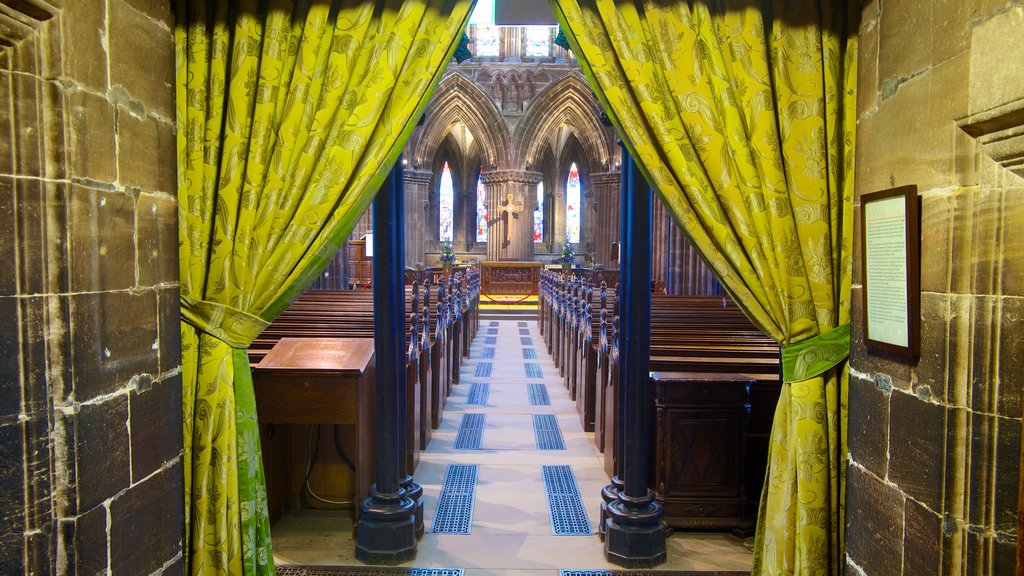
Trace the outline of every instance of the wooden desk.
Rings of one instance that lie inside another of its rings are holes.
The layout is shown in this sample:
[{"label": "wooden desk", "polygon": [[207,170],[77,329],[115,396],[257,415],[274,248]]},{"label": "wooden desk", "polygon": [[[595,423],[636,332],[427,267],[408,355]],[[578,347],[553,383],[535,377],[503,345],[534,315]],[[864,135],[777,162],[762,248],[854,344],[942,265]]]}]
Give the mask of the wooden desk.
[{"label": "wooden desk", "polygon": [[253,376],[258,416],[259,421],[289,424],[355,424],[357,453],[353,459],[356,466],[357,503],[366,498],[375,473],[373,426],[374,422],[374,342],[372,338],[303,338],[285,337],[280,340],[254,368]]}]

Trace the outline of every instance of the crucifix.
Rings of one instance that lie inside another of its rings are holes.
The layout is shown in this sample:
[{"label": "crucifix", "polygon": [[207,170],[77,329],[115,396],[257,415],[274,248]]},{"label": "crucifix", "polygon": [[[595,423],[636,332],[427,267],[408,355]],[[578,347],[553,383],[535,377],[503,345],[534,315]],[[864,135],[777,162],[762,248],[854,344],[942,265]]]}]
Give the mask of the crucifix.
[{"label": "crucifix", "polygon": [[515,219],[519,219],[519,214],[523,209],[523,204],[513,204],[513,194],[509,193],[505,203],[496,210],[502,214],[488,222],[488,226],[494,225],[498,222],[504,222],[504,236],[502,245],[502,249],[506,249],[511,243],[511,235],[510,230],[511,224],[509,216]]}]

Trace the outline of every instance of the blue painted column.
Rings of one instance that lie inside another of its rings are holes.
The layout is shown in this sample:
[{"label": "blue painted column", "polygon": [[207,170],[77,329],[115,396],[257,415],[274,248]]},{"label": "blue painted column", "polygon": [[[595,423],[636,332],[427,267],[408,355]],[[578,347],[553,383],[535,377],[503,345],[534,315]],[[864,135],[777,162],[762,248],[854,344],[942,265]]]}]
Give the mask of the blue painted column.
[{"label": "blue painted column", "polygon": [[663,511],[649,486],[651,479],[649,461],[652,450],[652,422],[653,400],[649,375],[650,357],[650,341],[652,192],[636,162],[623,151],[623,176],[627,181],[623,188],[621,232],[620,311],[620,353],[621,371],[616,442],[619,448],[617,466],[622,484],[618,489],[617,498],[606,506],[605,535],[605,554],[608,561],[629,568],[647,568],[663,563],[666,559],[664,528],[661,523]]},{"label": "blue painted column", "polygon": [[374,260],[373,273],[375,372],[375,421],[374,426],[376,466],[375,484],[371,485],[369,497],[360,504],[361,517],[357,529],[356,558],[365,563],[393,565],[413,559],[416,553],[415,513],[418,506],[402,486],[405,475],[403,444],[407,419],[405,412],[406,378],[404,280],[404,246],[401,240],[403,227],[402,168],[398,160],[373,201],[373,238]]}]

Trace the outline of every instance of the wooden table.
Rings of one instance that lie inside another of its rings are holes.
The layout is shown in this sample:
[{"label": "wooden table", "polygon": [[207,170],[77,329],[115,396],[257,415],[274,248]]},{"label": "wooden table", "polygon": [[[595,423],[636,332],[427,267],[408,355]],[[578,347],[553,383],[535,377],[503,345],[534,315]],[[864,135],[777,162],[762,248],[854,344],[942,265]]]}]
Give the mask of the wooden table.
[{"label": "wooden table", "polygon": [[374,458],[374,340],[370,338],[304,338],[284,337],[268,352],[254,369],[253,376],[259,421],[287,424],[353,424],[356,431],[357,454],[353,460],[356,466],[356,502],[366,498],[375,473]]}]

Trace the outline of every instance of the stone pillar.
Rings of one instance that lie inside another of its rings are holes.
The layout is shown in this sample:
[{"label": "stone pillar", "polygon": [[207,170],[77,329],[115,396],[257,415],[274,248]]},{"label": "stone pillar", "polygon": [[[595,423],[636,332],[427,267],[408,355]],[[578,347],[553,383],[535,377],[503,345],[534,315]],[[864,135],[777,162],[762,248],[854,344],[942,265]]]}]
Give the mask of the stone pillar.
[{"label": "stone pillar", "polygon": [[612,262],[610,256],[612,243],[619,240],[619,197],[620,175],[619,171],[592,174],[590,180],[590,196],[589,200],[597,203],[595,219],[592,225],[594,232],[595,255],[596,263],[611,268],[618,268],[618,261]]},{"label": "stone pillar", "polygon": [[407,265],[414,266],[418,263],[424,263],[428,236],[427,232],[430,186],[433,174],[429,171],[420,169],[404,168],[405,196],[405,235],[406,239],[405,254],[405,261]]},{"label": "stone pillar", "polygon": [[522,61],[522,42],[523,28],[520,26],[501,27],[502,33],[501,38],[503,46],[504,61],[510,63],[518,63]]},{"label": "stone pillar", "polygon": [[536,186],[542,179],[542,173],[528,171],[496,171],[483,173],[482,177],[487,193],[488,226],[487,261],[529,261],[533,259],[533,212],[536,201]]}]

